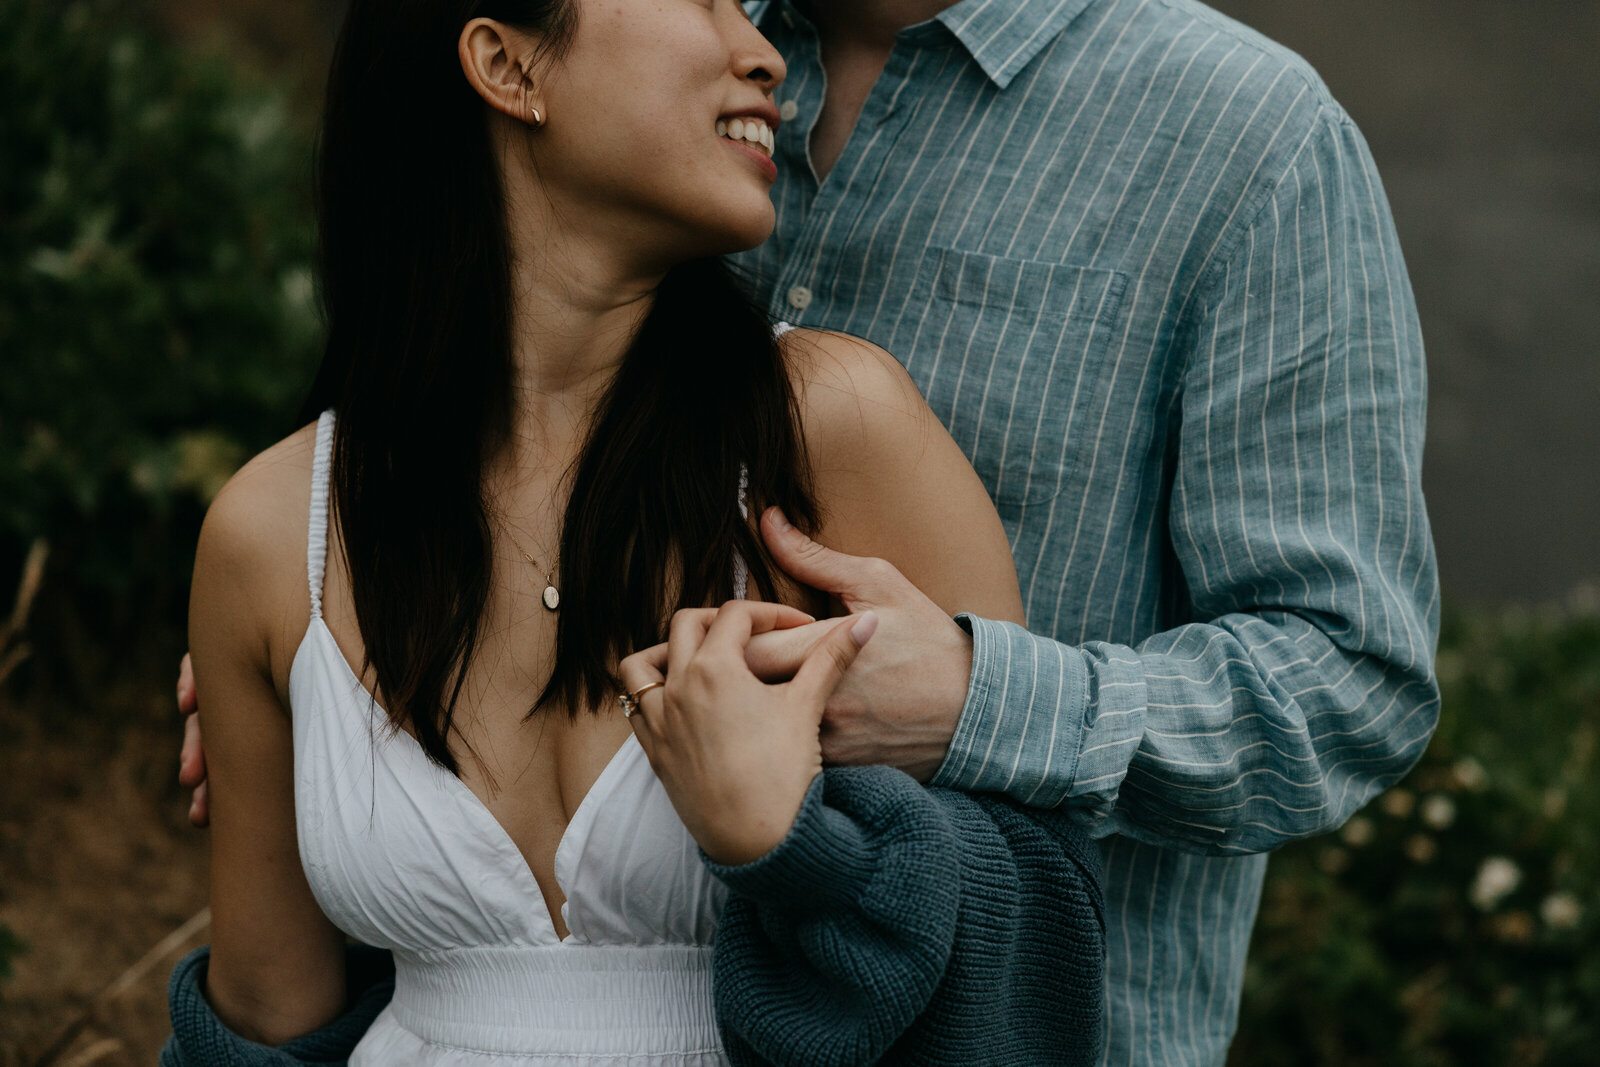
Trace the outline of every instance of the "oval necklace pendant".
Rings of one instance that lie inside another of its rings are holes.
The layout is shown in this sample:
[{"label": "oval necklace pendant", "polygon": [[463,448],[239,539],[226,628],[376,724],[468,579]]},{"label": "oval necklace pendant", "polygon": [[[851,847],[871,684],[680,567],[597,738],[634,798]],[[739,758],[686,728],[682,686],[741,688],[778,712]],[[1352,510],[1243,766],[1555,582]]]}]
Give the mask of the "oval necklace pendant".
[{"label": "oval necklace pendant", "polygon": [[542,596],[543,603],[547,610],[553,612],[558,609],[560,602],[560,596],[556,588],[552,585],[547,585],[544,590]]}]

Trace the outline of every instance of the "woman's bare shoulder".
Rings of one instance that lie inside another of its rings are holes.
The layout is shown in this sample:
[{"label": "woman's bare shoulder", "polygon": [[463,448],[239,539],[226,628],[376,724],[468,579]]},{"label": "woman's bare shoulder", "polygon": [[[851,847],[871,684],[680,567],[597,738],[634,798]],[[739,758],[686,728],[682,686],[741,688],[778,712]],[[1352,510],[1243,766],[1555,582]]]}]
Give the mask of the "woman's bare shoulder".
[{"label": "woman's bare shoulder", "polygon": [[831,331],[798,329],[787,332],[780,341],[799,402],[803,433],[818,475],[839,465],[855,468],[859,459],[871,456],[883,467],[914,460],[928,446],[930,434],[944,433],[905,369],[891,353],[862,338]]},{"label": "woman's bare shoulder", "polygon": [[[309,514],[309,501],[315,439],[315,424],[302,428],[258,454],[241,467],[220,490],[208,509],[202,533],[203,543],[208,537],[221,548],[251,556],[269,557],[280,552],[286,540],[298,539],[303,547]],[[296,538],[284,537],[292,530]]]},{"label": "woman's bare shoulder", "polygon": [[264,625],[298,615],[297,607],[303,603],[310,609],[306,570],[311,481],[315,440],[315,425],[304,427],[255,456],[230,478],[211,503],[202,526],[196,558],[194,606],[247,613]]},{"label": "woman's bare shoulder", "polygon": [[1005,531],[983,484],[943,424],[929,408],[907,372],[891,354],[868,341],[838,333],[795,330],[784,335],[784,352],[799,401],[800,418],[823,522],[815,537],[823,543],[852,555],[883,557],[948,612],[973,611],[986,617],[1019,620],[1023,612]]}]

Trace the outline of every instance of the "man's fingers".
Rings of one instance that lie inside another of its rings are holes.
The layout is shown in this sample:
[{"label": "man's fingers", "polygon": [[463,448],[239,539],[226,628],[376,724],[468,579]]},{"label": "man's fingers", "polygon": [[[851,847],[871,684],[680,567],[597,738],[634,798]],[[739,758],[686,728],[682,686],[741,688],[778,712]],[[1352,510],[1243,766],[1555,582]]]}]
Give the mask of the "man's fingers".
[{"label": "man's fingers", "polygon": [[885,563],[880,560],[847,555],[818,544],[790,524],[779,508],[773,507],[764,513],[760,524],[764,540],[776,563],[788,575],[809,586],[837,597],[852,611],[874,604]]},{"label": "man's fingers", "polygon": [[179,783],[184,787],[195,788],[203,784],[206,778],[206,770],[200,723],[198,715],[188,715],[185,720],[183,741],[180,754]]},{"label": "man's fingers", "polygon": [[710,641],[713,630],[723,634],[711,650],[718,656],[736,655],[742,663],[742,650],[752,634],[802,627],[815,621],[811,615],[783,604],[757,601],[729,601],[719,608],[679,610],[674,616],[670,628],[666,674],[682,677],[690,661]]},{"label": "man's fingers", "polygon": [[194,827],[203,828],[209,825],[208,787],[206,782],[202,781],[194,790],[189,815],[189,820]]},{"label": "man's fingers", "polygon": [[729,601],[721,606],[707,630],[701,651],[744,664],[744,651],[753,636],[779,629],[792,629],[815,621],[812,617],[796,609],[780,604],[756,601]]},{"label": "man's fingers", "polygon": [[746,666],[766,684],[791,680],[809,654],[837,623],[837,619],[826,619],[803,626],[755,635],[745,649]]},{"label": "man's fingers", "polygon": [[851,619],[842,621],[814,648],[789,685],[801,701],[816,706],[819,718],[823,706],[855,660],[861,649],[872,636],[878,625],[878,616],[870,611]]},{"label": "man's fingers", "polygon": [[176,688],[178,710],[184,715],[192,715],[198,708],[191,656],[186,652],[180,663],[180,670]]},{"label": "man's fingers", "polygon": [[185,716],[184,737],[180,752],[179,785],[193,790],[188,819],[194,827],[203,828],[209,825],[209,804],[205,758],[199,718],[197,714],[198,706],[191,657],[186,653],[181,660],[176,692],[178,710]]},{"label": "man's fingers", "polygon": [[754,607],[752,632],[757,634],[776,630],[793,629],[816,623],[815,617],[799,609],[787,605],[757,601],[744,601]]}]

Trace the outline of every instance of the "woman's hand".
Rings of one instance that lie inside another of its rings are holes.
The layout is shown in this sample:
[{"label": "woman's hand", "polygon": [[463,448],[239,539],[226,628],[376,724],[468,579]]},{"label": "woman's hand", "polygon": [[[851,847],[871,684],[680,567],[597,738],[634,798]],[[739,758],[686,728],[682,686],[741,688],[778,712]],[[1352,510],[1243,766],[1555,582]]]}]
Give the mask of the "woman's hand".
[{"label": "woman's hand", "polygon": [[653,682],[664,684],[643,692],[631,720],[634,731],[685,826],[710,859],[730,867],[750,862],[775,849],[793,825],[812,780],[823,770],[819,728],[825,703],[877,626],[873,613],[838,620],[809,653],[790,681],[766,685],[750,671],[744,654],[753,634],[811,623],[803,612],[777,604],[733,600],[719,608],[682,610],[674,616],[667,643],[630,655],[619,670],[630,693]]}]

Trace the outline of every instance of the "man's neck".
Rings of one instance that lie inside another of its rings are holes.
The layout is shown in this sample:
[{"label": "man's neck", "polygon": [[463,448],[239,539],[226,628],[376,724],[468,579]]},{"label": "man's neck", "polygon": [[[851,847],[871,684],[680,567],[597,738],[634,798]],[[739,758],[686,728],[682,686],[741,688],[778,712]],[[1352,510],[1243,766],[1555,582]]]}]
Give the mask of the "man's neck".
[{"label": "man's neck", "polygon": [[814,173],[819,181],[826,177],[844,149],[872,87],[883,70],[901,30],[933,18],[957,0],[804,0],[803,7],[818,29],[827,87],[823,110],[813,128],[809,148]]},{"label": "man's neck", "polygon": [[890,48],[900,30],[930,20],[959,0],[803,0],[802,5],[817,27],[822,39],[847,39],[860,45]]}]

